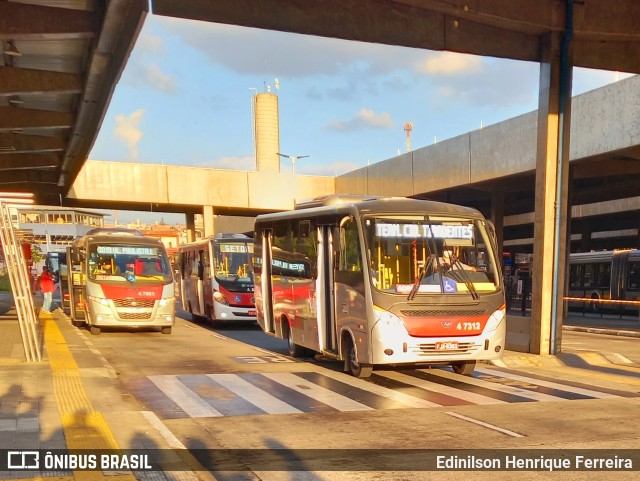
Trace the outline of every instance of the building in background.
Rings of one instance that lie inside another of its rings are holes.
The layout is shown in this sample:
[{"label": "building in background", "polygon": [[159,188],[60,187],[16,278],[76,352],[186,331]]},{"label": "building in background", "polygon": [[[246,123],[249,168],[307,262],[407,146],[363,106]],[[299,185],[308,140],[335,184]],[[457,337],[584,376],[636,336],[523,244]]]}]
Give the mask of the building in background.
[{"label": "building in background", "polygon": [[89,230],[104,226],[104,214],[93,210],[36,205],[10,207],[11,218],[14,228],[19,231],[23,239],[33,245],[37,245],[43,253],[66,248],[76,238],[86,234]]}]

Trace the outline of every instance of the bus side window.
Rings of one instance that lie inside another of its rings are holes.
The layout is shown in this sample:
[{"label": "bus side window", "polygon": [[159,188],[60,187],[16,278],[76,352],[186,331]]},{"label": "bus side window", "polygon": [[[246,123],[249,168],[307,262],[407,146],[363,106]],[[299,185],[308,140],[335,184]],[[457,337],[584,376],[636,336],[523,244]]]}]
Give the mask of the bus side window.
[{"label": "bus side window", "polygon": [[586,289],[593,288],[594,286],[594,265],[592,264],[585,264],[584,269],[584,288]]},{"label": "bus side window", "polygon": [[628,288],[630,290],[640,290],[640,262],[630,262],[629,265]]},{"label": "bus side window", "polygon": [[570,266],[570,287],[573,289],[578,289],[582,288],[582,274],[583,266],[580,264],[575,264]]}]

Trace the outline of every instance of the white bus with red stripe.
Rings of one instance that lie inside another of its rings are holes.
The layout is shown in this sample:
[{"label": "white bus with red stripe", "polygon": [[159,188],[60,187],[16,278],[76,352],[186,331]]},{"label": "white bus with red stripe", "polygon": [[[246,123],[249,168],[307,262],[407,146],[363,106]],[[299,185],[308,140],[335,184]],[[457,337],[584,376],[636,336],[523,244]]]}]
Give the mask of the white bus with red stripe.
[{"label": "white bus with red stripe", "polygon": [[501,359],[504,350],[506,333],[505,294],[493,228],[477,210],[448,204],[413,199],[352,196],[328,196],[302,204],[294,211],[257,216],[255,224],[254,253],[255,288],[258,323],[266,333],[287,340],[291,357],[318,353],[344,362],[345,370],[358,377],[368,377],[375,365],[410,366],[422,364],[450,364],[457,373],[472,374],[477,361]]},{"label": "white bus with red stripe", "polygon": [[183,309],[191,314],[194,320],[202,319],[212,322],[214,327],[221,327],[225,322],[256,321],[254,292],[253,273],[251,262],[253,250],[253,240],[244,234],[232,234],[222,233],[198,241],[180,246],[179,253],[180,289]]},{"label": "white bus with red stripe", "polygon": [[84,236],[76,240],[67,251],[69,292],[72,321],[74,325],[86,324],[92,334],[99,334],[103,328],[159,328],[163,334],[170,334],[175,321],[175,284],[171,267],[165,247],[159,239],[143,236],[137,230],[98,228],[90,231]]}]

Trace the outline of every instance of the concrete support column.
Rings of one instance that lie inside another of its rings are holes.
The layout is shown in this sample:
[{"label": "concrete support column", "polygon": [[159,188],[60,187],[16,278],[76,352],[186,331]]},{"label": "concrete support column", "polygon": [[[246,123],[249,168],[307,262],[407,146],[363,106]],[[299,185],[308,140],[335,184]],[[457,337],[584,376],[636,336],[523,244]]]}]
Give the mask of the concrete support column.
[{"label": "concrete support column", "polygon": [[501,188],[501,185],[497,184],[492,193],[491,206],[491,220],[495,227],[497,240],[498,255],[499,257],[498,262],[502,263],[502,257],[504,233],[504,192]]},{"label": "concrete support column", "polygon": [[542,39],[543,62],[540,67],[540,81],[536,165],[532,296],[530,351],[536,354],[554,354],[559,352],[565,288],[565,269],[567,256],[568,190],[568,172],[570,127],[572,53],[569,43],[572,17],[572,6],[570,1],[567,8],[567,33],[552,33]]},{"label": "concrete support column", "polygon": [[203,208],[203,221],[204,237],[212,236],[215,232],[214,217],[214,211],[213,206],[205,205]]},{"label": "concrete support column", "polygon": [[186,213],[188,214],[185,214],[186,219],[187,237],[187,242],[193,242],[195,239],[195,214],[191,213]]}]

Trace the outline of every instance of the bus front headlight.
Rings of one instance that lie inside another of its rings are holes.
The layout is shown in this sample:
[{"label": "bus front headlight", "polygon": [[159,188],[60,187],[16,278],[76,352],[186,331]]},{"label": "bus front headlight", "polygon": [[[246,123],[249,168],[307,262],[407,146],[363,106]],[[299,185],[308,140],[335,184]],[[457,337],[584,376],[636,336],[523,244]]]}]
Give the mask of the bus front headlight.
[{"label": "bus front headlight", "polygon": [[108,300],[104,298],[101,298],[96,296],[88,295],[87,297],[89,301],[91,301],[99,303],[102,305],[107,306],[108,304]]},{"label": "bus front headlight", "polygon": [[160,307],[163,307],[169,305],[173,303],[175,299],[174,297],[167,297],[169,298],[164,298],[160,299],[159,304]]},{"label": "bus front headlight", "polygon": [[484,332],[486,333],[495,331],[499,326],[501,322],[505,319],[506,315],[506,305],[502,305],[499,309],[493,312],[493,313],[489,318],[485,327]]},{"label": "bus front headlight", "polygon": [[214,300],[220,303],[225,305],[229,305],[229,303],[225,296],[220,292],[219,291],[215,291],[214,290],[213,295]]},{"label": "bus front headlight", "polygon": [[381,324],[381,326],[390,328],[395,329],[402,327],[403,328],[405,327],[403,321],[399,317],[387,310],[374,305],[374,312],[377,322]]}]

